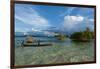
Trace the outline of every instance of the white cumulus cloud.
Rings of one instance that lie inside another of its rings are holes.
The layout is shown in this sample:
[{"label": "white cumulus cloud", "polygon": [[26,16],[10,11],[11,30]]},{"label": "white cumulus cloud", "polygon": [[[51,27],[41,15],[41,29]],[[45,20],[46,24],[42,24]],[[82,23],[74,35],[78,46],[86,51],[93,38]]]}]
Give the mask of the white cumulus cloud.
[{"label": "white cumulus cloud", "polygon": [[73,28],[75,25],[81,23],[84,19],[84,17],[80,16],[72,16],[68,15],[64,17],[64,21],[63,26],[68,28],[69,29]]},{"label": "white cumulus cloud", "polygon": [[76,22],[80,22],[84,20],[84,17],[80,16],[72,16],[68,15],[63,18],[65,19],[63,20],[68,21],[72,23],[73,22],[78,23]]},{"label": "white cumulus cloud", "polygon": [[64,17],[64,21],[62,25],[62,30],[65,31],[65,30],[70,31],[75,31],[73,30],[78,31],[83,30],[87,27],[91,27],[90,28],[94,27],[94,23],[93,25],[94,21],[93,23],[94,19],[90,19],[86,17],[78,15],[74,16],[75,15],[71,16],[73,15],[68,15]]}]

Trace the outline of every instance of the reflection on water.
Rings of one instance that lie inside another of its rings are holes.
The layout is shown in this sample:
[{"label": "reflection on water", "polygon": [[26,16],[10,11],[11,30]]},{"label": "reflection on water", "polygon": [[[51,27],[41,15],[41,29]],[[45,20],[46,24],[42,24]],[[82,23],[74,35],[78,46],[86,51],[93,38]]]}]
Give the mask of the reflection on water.
[{"label": "reflection on water", "polygon": [[21,42],[26,39],[23,37],[16,37],[15,40],[15,65],[26,65],[35,64],[33,65],[38,64],[47,64],[62,63],[69,62],[67,63],[74,62],[80,62],[89,61],[93,61],[94,59],[94,43],[92,39],[90,42],[74,42],[70,40],[72,39],[67,38],[66,40],[62,41],[60,41],[55,38],[51,37],[52,38],[44,37],[35,37],[35,39],[39,39],[40,41],[47,42],[45,41],[50,42],[54,45],[53,46],[39,47],[23,47],[22,49],[21,44]]}]

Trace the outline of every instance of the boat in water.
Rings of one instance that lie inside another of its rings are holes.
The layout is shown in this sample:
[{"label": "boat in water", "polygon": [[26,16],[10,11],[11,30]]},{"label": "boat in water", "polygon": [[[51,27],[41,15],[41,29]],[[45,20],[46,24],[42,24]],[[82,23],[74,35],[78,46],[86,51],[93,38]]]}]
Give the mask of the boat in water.
[{"label": "boat in water", "polygon": [[22,42],[22,46],[25,47],[33,47],[37,46],[35,47],[44,46],[52,46],[52,43],[48,42],[41,42],[40,40],[36,39],[35,38],[31,36],[27,36],[25,40]]}]

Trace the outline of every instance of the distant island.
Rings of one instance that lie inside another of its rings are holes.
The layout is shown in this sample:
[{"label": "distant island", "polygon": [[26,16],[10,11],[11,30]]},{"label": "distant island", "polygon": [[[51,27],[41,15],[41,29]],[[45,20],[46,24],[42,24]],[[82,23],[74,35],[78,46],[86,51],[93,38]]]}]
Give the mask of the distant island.
[{"label": "distant island", "polygon": [[77,41],[90,41],[90,39],[94,39],[94,32],[91,32],[89,28],[87,27],[85,31],[75,32],[70,36],[71,39]]},{"label": "distant island", "polygon": [[77,32],[73,32],[73,33],[69,35],[66,33],[67,34],[56,32],[52,32],[55,34],[50,35],[52,34],[46,34],[43,32],[27,32],[27,34],[25,34],[22,32],[16,32],[15,35],[17,37],[27,37],[29,35],[33,37],[49,37],[47,38],[52,37],[53,37],[57,39],[62,41],[66,39],[67,38],[69,38],[74,41],[86,41],[84,42],[89,41],[92,39],[94,39],[94,33],[95,32],[91,31],[90,30],[87,26],[86,30]]},{"label": "distant island", "polygon": [[55,37],[59,40],[65,40],[66,38],[70,38],[71,40],[76,41],[86,42],[92,40],[90,39],[94,39],[94,32],[93,31],[89,31],[91,30],[87,27],[85,31],[81,31],[72,33],[70,36],[62,34],[55,35]]},{"label": "distant island", "polygon": [[64,39],[68,37],[63,34],[59,34],[54,36],[59,40],[66,40]]}]

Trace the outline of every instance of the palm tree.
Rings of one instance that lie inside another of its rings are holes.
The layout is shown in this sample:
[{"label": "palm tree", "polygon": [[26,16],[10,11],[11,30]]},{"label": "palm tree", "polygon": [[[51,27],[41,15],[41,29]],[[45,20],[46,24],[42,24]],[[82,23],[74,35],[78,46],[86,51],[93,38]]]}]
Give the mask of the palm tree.
[{"label": "palm tree", "polygon": [[85,31],[81,32],[83,31],[79,32],[76,32],[71,35],[71,38],[79,41],[87,41],[91,39],[92,39],[93,35],[92,37],[92,33],[91,33],[89,28],[87,27]]}]

